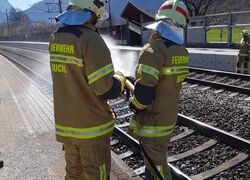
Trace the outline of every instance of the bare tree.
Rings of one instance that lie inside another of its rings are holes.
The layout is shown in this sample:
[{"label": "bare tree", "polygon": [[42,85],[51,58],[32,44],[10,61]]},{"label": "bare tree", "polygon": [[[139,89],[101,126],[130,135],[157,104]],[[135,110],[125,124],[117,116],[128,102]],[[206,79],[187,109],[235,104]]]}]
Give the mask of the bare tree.
[{"label": "bare tree", "polygon": [[250,5],[249,0],[236,0],[238,1],[232,0],[191,0],[187,0],[187,7],[189,12],[189,16],[191,17],[196,16],[203,16],[207,14],[222,13],[226,12],[239,11],[246,10],[250,10]]},{"label": "bare tree", "polygon": [[217,0],[188,0],[187,3],[187,7],[189,12],[189,16],[193,17],[194,16],[202,16],[206,15],[206,14],[210,7],[212,7],[216,4]]},{"label": "bare tree", "polygon": [[8,14],[10,26],[10,33],[13,35],[23,35],[27,36],[27,34],[29,34],[31,30],[31,21],[29,17],[23,12],[19,10],[12,8],[9,12]]}]

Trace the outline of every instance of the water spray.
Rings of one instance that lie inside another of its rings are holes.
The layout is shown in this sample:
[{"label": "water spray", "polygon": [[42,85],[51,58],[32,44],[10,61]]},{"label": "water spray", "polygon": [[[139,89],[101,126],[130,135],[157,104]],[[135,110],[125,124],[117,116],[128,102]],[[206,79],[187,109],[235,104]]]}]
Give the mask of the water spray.
[{"label": "water spray", "polygon": [[[139,50],[139,48],[132,48],[128,50],[126,46],[126,48],[117,48],[118,45],[117,44],[113,39],[107,36],[102,36],[105,42],[109,48],[111,52],[112,61],[114,66],[115,71],[119,71],[123,73],[126,76],[134,76],[134,74],[136,66]],[[137,49],[138,53],[136,51]],[[132,50],[134,51],[131,51]]]}]

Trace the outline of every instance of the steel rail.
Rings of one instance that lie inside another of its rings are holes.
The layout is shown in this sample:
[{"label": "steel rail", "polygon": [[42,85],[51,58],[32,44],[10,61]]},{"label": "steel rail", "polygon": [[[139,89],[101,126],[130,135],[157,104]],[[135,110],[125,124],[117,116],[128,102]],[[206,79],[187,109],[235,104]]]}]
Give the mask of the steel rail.
[{"label": "steel rail", "polygon": [[245,74],[237,73],[228,72],[215,70],[205,69],[199,68],[189,67],[189,71],[191,72],[195,72],[204,73],[204,72],[210,74],[216,75],[225,76],[233,78],[239,78],[243,80],[250,80],[250,75]]},{"label": "steel rail", "polygon": [[210,81],[197,79],[186,77],[185,80],[187,82],[195,84],[201,84],[207,86],[211,86],[218,89],[223,89],[235,92],[238,92],[249,95],[250,93],[250,89],[236,86],[224,84]]},{"label": "steel rail", "polygon": [[[114,135],[120,138],[127,143],[127,145],[131,147],[131,148],[136,150],[139,154],[141,154],[141,150],[140,146],[139,141],[138,141],[129,135],[118,127],[115,127],[114,130]],[[179,170],[169,163],[168,164],[170,168],[172,173],[173,179],[184,180],[190,180],[192,179],[185,174]]]},{"label": "steel rail", "polygon": [[[28,58],[34,61],[38,62],[42,64],[49,65],[49,62],[44,61],[36,59],[36,58],[28,56],[29,55],[23,54],[20,52],[15,52],[14,48],[15,49],[25,50],[29,50],[25,48],[20,48],[12,47],[2,48],[0,45],[0,50],[8,51],[10,53],[17,54],[15,55],[21,56],[25,58]],[[34,51],[34,49],[31,50]],[[41,53],[40,51],[39,53]]]},{"label": "steel rail", "polygon": [[[18,61],[13,58],[10,57],[2,53],[0,53],[3,56],[15,65],[20,67],[26,71],[30,72],[31,73],[35,76],[41,80],[46,84],[48,85],[52,85],[51,81],[43,77],[39,74],[28,67],[24,65]],[[40,82],[39,84],[32,79],[30,78],[32,77],[27,76],[27,78],[29,78],[35,86],[36,85],[39,89],[40,85],[39,87]]]},{"label": "steel rail", "polygon": [[202,134],[203,134],[208,137],[212,138],[216,137],[222,142],[237,149],[246,150],[250,150],[250,141],[227,132],[199,121],[186,116],[181,114],[178,114],[178,119],[177,123],[178,123],[184,126],[191,127],[195,128],[197,130]]}]

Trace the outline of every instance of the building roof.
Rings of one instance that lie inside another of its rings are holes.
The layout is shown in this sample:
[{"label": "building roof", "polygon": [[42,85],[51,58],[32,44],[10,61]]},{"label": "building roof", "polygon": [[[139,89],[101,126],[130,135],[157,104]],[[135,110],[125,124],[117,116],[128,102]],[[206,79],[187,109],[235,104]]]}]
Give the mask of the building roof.
[{"label": "building roof", "polygon": [[154,19],[153,15],[137,7],[133,4],[130,2],[128,2],[121,15],[122,18],[127,19],[131,21],[132,20],[137,22],[140,23],[140,16],[142,13],[143,17],[143,22],[149,22],[154,21]]},{"label": "building roof", "polygon": [[[129,3],[133,4],[136,8],[144,12],[144,14],[151,15],[153,18],[155,13],[158,10],[162,3],[166,1],[167,0],[109,0],[110,4],[110,10],[111,14],[112,26],[115,26],[122,25],[126,24],[126,19],[122,18],[121,15],[121,14],[127,5]],[[109,5],[107,2],[106,6],[108,13],[109,11]]]}]

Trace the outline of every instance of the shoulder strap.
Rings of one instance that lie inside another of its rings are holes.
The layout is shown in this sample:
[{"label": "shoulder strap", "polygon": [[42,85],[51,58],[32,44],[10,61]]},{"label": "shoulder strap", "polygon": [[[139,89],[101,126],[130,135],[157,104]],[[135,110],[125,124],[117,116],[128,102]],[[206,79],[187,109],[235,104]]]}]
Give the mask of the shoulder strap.
[{"label": "shoulder strap", "polygon": [[78,39],[82,34],[83,32],[78,29],[77,26],[66,26],[62,27],[58,28],[59,29],[55,32],[58,33],[69,33],[74,34]]}]

